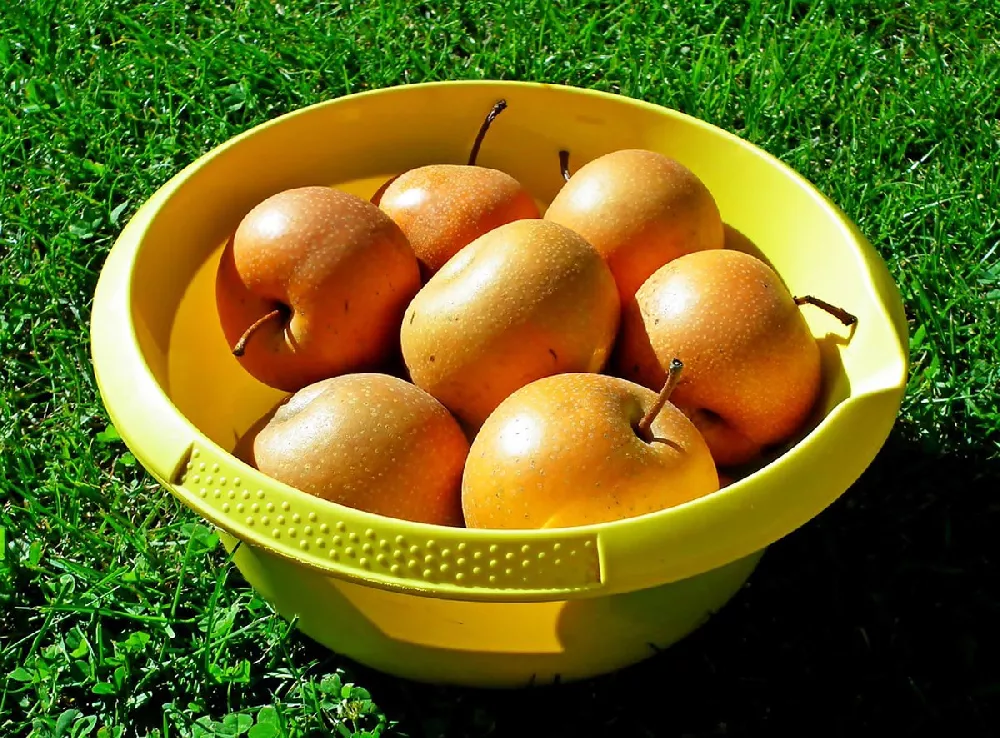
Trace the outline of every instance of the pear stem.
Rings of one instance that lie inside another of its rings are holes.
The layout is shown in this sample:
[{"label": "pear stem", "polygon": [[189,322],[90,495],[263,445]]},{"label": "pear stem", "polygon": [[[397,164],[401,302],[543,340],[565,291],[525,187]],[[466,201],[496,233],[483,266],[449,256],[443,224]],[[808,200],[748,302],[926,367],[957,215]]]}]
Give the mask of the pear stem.
[{"label": "pear stem", "polygon": [[473,145],[468,162],[468,166],[474,166],[482,143],[488,130],[495,119],[507,106],[507,101],[501,98],[493,107],[481,126]]},{"label": "pear stem", "polygon": [[559,158],[562,176],[567,183],[571,177],[569,166],[569,153],[566,149],[559,152]]},{"label": "pear stem", "polygon": [[859,320],[855,315],[843,309],[833,305],[825,301],[810,295],[798,297],[793,297],[795,304],[800,306],[806,304],[813,305],[822,309],[829,313],[841,321],[844,325],[849,326],[856,324]]},{"label": "pear stem", "polygon": [[269,321],[287,316],[288,312],[287,308],[280,307],[273,310],[257,320],[243,333],[232,350],[232,354],[237,357],[243,356],[248,342],[254,333]]},{"label": "pear stem", "polygon": [[683,363],[677,358],[673,358],[670,363],[664,385],[659,394],[653,406],[640,421],[637,427],[638,434],[649,443],[653,440],[651,425],[667,402],[670,395],[676,386],[683,368]]}]

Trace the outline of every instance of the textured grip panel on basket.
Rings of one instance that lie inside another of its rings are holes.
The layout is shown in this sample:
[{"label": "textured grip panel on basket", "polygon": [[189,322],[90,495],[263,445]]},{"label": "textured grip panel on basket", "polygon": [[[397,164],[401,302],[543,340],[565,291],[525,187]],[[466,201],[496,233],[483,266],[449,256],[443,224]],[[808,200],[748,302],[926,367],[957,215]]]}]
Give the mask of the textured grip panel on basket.
[{"label": "textured grip panel on basket", "polygon": [[192,506],[237,536],[297,560],[335,573],[382,580],[419,589],[433,588],[506,590],[510,591],[583,590],[602,586],[601,569],[596,535],[569,531],[549,531],[529,543],[514,536],[492,535],[487,531],[440,527],[431,538],[403,531],[410,525],[371,520],[352,510],[337,510],[328,502],[301,494],[290,495],[285,488],[259,472],[233,473],[232,457],[194,444],[178,468],[174,483],[176,492],[186,493]]}]

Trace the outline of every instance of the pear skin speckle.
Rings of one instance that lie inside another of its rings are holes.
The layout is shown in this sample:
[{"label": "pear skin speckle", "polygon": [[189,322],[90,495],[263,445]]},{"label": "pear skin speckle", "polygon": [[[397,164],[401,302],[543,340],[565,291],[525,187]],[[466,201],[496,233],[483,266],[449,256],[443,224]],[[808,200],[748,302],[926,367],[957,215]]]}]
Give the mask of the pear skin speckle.
[{"label": "pear skin speckle", "polygon": [[652,389],[662,385],[671,358],[680,358],[685,369],[672,398],[703,430],[718,462],[725,465],[747,462],[763,446],[782,442],[797,431],[810,413],[819,394],[821,377],[819,348],[794,300],[776,273],[762,261],[738,251],[722,250],[688,254],[660,268],[636,294],[636,301],[623,311],[621,337],[615,358],[616,372]]},{"label": "pear skin speckle", "polygon": [[380,201],[380,206],[403,230],[420,263],[425,279],[434,274],[452,257],[473,240],[503,224],[526,218],[539,218],[540,214],[531,196],[514,178],[502,171],[478,166],[436,164],[420,167],[403,173],[387,187]]},{"label": "pear skin speckle", "polygon": [[372,203],[330,187],[314,186],[281,191],[258,204],[243,218],[222,254],[216,280],[216,304],[227,341],[232,346],[247,328],[262,316],[280,306],[288,310],[287,320],[270,322],[252,335],[240,360],[244,368],[264,384],[292,392],[324,378],[347,372],[373,370],[385,363],[398,346],[398,330],[406,306],[421,286],[419,265],[401,229]]},{"label": "pear skin speckle", "polygon": [[651,426],[655,440],[649,443],[638,436],[634,427],[656,402],[656,393],[626,380],[594,373],[566,373],[537,380],[513,393],[490,416],[473,441],[463,477],[463,505],[467,526],[491,528],[530,528],[563,527],[609,521],[664,509],[718,490],[718,477],[707,444],[692,423],[668,401]]},{"label": "pear skin speckle", "polygon": [[473,429],[479,426],[505,397],[531,381],[560,372],[600,372],[609,357],[619,324],[620,304],[613,277],[598,253],[582,237],[559,225],[536,219],[508,223],[475,240],[446,264],[413,299],[410,309],[421,317],[415,322],[404,321],[401,332],[401,351],[413,382],[430,393]]},{"label": "pear skin speckle", "polygon": [[615,277],[623,303],[627,303],[647,278],[661,266],[684,254],[710,249],[721,249],[724,243],[724,229],[719,210],[709,190],[693,172],[675,160],[655,152],[638,149],[623,149],[602,156],[582,166],[558,193],[546,211],[544,218],[573,229],[595,246],[608,263]]},{"label": "pear skin speckle", "polygon": [[434,398],[406,381],[379,373],[358,373],[322,380],[289,397],[273,414],[270,421],[250,432],[254,463],[261,472],[304,492],[355,508],[406,520],[454,526],[463,525],[460,502],[461,475],[470,444],[453,416]]}]

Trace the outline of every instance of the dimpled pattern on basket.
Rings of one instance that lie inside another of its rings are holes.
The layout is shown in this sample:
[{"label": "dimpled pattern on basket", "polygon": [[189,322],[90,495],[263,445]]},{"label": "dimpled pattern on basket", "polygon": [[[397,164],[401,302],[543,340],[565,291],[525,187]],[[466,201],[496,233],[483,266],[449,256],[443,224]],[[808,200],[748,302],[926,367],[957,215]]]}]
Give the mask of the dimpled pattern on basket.
[{"label": "dimpled pattern on basket", "polygon": [[294,505],[283,490],[270,488],[257,472],[253,483],[233,471],[232,457],[214,453],[212,449],[192,444],[186,462],[181,464],[174,485],[179,493],[187,493],[229,521],[228,529],[246,531],[250,538],[263,539],[274,551],[308,564],[381,576],[416,588],[431,582],[456,584],[464,589],[478,586],[495,590],[533,590],[563,588],[585,589],[601,585],[600,564],[595,535],[568,530],[545,542],[525,543],[512,540],[478,540],[463,528],[443,529],[432,539],[387,533],[370,524],[361,527],[334,512],[321,509],[329,504],[317,499],[314,504]]}]

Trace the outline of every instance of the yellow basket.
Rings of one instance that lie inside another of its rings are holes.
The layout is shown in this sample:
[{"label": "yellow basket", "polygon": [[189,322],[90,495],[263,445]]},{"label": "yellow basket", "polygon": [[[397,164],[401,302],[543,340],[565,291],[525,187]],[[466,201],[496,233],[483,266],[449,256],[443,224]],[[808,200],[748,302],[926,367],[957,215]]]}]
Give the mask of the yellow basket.
[{"label": "yellow basket", "polygon": [[[486,686],[509,686],[584,678],[635,663],[690,633],[730,599],[754,569],[764,548],[817,515],[854,482],[882,446],[898,414],[907,372],[907,331],[901,299],[884,262],[844,214],[801,177],[767,153],[718,128],[671,110],[619,96],[547,84],[487,81],[410,85],[349,96],[296,111],[237,136],[182,170],[144,204],[120,235],[100,275],[92,313],[92,359],[103,400],[119,433],[142,464],[165,488],[224,532],[227,547],[242,541],[234,561],[250,583],[306,634],[340,653],[383,671],[418,680]],[[710,188],[728,225],[757,245],[796,294],[811,293],[853,311],[860,321],[849,330],[821,310],[805,308],[806,317],[821,345],[826,376],[821,413],[812,427],[780,458],[712,496],[640,518],[573,529],[523,532],[454,529],[383,518],[317,499],[271,480],[229,454],[238,436],[283,394],[255,382],[230,354],[214,308],[214,276],[222,246],[247,210],[272,193],[295,186],[329,183],[367,198],[391,175],[425,163],[464,162],[484,114],[501,97],[510,104],[489,133],[478,163],[508,171],[546,204],[562,184],[557,151],[570,149],[573,167],[618,148],[648,148],[672,156],[692,169]]]}]

